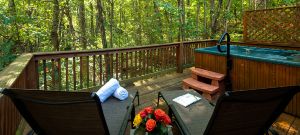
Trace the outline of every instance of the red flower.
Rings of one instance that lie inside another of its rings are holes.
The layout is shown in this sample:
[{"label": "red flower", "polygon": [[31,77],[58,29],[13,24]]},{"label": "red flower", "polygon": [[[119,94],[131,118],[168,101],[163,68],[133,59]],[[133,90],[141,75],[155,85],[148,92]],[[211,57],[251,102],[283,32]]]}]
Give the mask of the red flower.
[{"label": "red flower", "polygon": [[171,120],[169,116],[167,115],[165,115],[163,119],[164,123],[169,125],[170,123],[171,125]]},{"label": "red flower", "polygon": [[145,110],[143,110],[139,112],[140,116],[143,118],[144,118],[148,115],[147,114]]},{"label": "red flower", "polygon": [[146,114],[151,114],[153,112],[153,108],[150,106],[151,107],[147,107],[143,110],[146,110],[144,111],[148,113]]},{"label": "red flower", "polygon": [[160,109],[156,109],[154,112],[154,115],[157,121],[158,119],[159,121],[163,120],[164,116],[166,115],[164,111]]},{"label": "red flower", "polygon": [[153,130],[156,126],[156,121],[152,119],[149,119],[146,123],[146,130],[150,132],[153,131]]}]

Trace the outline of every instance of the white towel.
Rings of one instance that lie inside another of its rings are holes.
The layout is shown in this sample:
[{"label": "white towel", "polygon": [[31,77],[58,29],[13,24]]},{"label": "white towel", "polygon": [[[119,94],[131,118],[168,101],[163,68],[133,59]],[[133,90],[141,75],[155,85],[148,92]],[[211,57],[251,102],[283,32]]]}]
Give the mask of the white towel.
[{"label": "white towel", "polygon": [[103,102],[107,99],[120,87],[119,83],[116,79],[112,78],[111,78],[106,84],[99,89],[96,93],[98,96],[101,102]]},{"label": "white towel", "polygon": [[120,86],[113,94],[114,97],[120,100],[125,100],[128,96],[128,91],[124,88]]}]

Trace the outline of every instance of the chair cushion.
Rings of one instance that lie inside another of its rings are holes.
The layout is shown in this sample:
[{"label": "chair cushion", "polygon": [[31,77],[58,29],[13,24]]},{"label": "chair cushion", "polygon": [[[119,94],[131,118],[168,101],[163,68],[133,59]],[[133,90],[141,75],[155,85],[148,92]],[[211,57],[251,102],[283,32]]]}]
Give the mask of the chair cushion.
[{"label": "chair cushion", "polygon": [[103,111],[108,128],[111,135],[124,134],[126,128],[128,123],[128,118],[129,120],[131,112],[133,105],[133,101],[136,94],[136,91],[129,91],[129,95],[127,99],[122,101],[119,100],[111,96],[108,100],[103,103],[102,104]]}]

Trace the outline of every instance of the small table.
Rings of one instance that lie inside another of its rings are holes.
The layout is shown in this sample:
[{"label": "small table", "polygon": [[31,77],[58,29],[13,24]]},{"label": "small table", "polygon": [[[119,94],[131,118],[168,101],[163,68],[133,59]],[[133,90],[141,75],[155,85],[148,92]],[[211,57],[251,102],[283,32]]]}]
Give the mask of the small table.
[{"label": "small table", "polygon": [[[162,91],[158,93],[158,106],[159,104],[159,99],[161,96],[169,107],[169,112],[170,116],[173,115],[176,117],[175,121],[178,125],[182,133],[183,134],[190,135],[188,134],[194,135],[199,134],[199,135],[203,134],[205,130],[212,115],[214,108],[215,107],[211,104],[197,92],[193,90],[174,90],[170,91]],[[193,95],[197,96],[201,98],[201,100],[187,107],[185,107],[173,101],[173,99],[179,96],[186,94],[187,93],[189,93]]]}]

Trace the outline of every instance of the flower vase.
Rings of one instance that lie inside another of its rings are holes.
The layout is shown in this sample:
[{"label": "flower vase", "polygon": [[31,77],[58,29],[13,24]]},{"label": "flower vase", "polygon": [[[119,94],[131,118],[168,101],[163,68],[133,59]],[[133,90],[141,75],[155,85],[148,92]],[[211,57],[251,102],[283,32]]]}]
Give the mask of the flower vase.
[{"label": "flower vase", "polygon": [[135,129],[131,129],[130,134],[131,135],[173,135],[172,130],[172,126],[167,126],[167,131],[166,133],[154,132],[147,132],[145,128],[141,127]]}]

